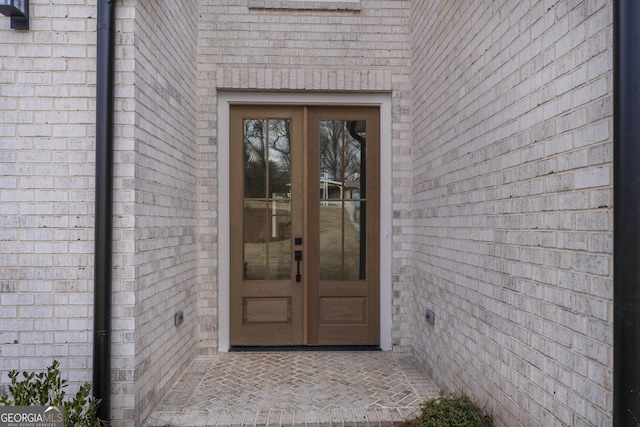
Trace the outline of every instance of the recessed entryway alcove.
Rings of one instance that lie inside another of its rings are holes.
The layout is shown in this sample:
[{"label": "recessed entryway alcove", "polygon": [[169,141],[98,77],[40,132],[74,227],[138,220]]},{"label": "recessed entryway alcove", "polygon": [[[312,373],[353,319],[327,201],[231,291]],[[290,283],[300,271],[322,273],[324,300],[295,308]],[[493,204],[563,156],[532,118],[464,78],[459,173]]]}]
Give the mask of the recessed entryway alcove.
[{"label": "recessed entryway alcove", "polygon": [[232,279],[231,244],[231,199],[229,182],[234,178],[230,168],[231,155],[229,126],[232,106],[249,105],[255,106],[322,107],[351,108],[360,107],[373,108],[379,112],[379,149],[379,195],[377,212],[379,219],[378,235],[379,253],[376,264],[376,273],[379,277],[378,292],[380,306],[376,308],[380,323],[376,327],[379,338],[378,343],[381,349],[390,350],[392,346],[391,325],[392,300],[391,279],[391,117],[391,95],[386,93],[322,93],[243,92],[219,91],[218,96],[218,179],[219,185],[218,192],[218,248],[218,351],[228,351],[232,342],[230,333],[232,321],[232,317],[230,284]]}]

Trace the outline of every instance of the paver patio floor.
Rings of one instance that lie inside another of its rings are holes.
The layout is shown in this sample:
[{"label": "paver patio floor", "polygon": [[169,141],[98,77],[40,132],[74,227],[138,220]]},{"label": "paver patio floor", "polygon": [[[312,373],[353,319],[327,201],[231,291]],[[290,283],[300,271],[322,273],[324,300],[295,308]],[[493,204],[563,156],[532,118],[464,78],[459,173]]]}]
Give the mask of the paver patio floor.
[{"label": "paver patio floor", "polygon": [[197,358],[171,389],[160,404],[144,423],[145,427],[177,426],[316,426],[320,427],[341,426],[391,426],[415,414],[424,400],[438,395],[439,390],[410,355],[387,352],[304,352],[266,352],[222,353],[216,356]]}]

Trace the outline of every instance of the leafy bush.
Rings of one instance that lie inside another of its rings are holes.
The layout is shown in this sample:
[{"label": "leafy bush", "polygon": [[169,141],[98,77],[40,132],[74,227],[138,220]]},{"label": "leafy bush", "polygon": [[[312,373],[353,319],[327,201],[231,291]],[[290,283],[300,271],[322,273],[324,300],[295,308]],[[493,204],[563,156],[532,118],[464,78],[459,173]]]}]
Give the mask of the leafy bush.
[{"label": "leafy bush", "polygon": [[64,410],[65,427],[98,427],[102,424],[96,415],[101,401],[90,395],[91,385],[85,383],[71,400],[64,401],[65,393],[64,389],[67,381],[60,378],[59,361],[54,360],[51,366],[47,368],[47,372],[35,373],[22,372],[23,380],[18,380],[19,374],[15,369],[9,372],[10,383],[9,390],[10,396],[0,396],[0,403],[6,406],[63,406]]},{"label": "leafy bush", "polygon": [[421,407],[421,411],[419,417],[401,424],[402,427],[448,427],[452,426],[463,427],[491,427],[491,418],[487,415],[483,414],[483,411],[465,395],[456,395],[452,394],[448,396],[441,395],[440,397],[427,400]]}]

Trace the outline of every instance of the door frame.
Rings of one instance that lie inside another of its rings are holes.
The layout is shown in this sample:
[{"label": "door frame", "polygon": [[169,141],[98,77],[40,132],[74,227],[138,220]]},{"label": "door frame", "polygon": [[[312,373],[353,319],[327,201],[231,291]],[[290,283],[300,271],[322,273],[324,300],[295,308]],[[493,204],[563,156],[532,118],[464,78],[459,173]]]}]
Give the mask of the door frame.
[{"label": "door frame", "polygon": [[321,105],[379,107],[380,111],[380,250],[380,346],[381,350],[392,350],[392,284],[391,261],[392,197],[391,179],[392,175],[392,152],[391,148],[392,134],[391,93],[327,93],[251,92],[218,91],[217,124],[218,155],[217,160],[218,184],[218,352],[225,352],[229,351],[230,329],[230,270],[229,257],[230,239],[229,230],[230,220],[229,215],[230,197],[228,184],[229,180],[229,125],[231,105],[300,105],[317,106]]}]

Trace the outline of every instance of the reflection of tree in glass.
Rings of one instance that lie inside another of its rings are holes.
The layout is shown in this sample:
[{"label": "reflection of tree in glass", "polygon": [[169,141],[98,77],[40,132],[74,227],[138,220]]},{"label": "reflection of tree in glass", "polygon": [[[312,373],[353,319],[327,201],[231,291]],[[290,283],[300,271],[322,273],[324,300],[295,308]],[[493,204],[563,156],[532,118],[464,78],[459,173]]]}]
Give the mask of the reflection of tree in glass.
[{"label": "reflection of tree in glass", "polygon": [[[245,197],[252,198],[258,198],[267,197],[266,190],[268,184],[269,194],[278,193],[288,193],[290,181],[290,120],[244,120],[244,164],[245,172],[244,181]],[[268,177],[267,174],[267,159],[268,163]]]},{"label": "reflection of tree in glass", "polygon": [[277,193],[287,193],[290,191],[289,187],[291,183],[291,154],[290,152],[291,128],[289,120],[269,120],[269,190],[270,194]]},{"label": "reflection of tree in glass", "polygon": [[321,146],[320,150],[321,172],[322,177],[339,182],[343,181],[343,175],[345,181],[352,181],[360,179],[360,170],[361,146],[360,142],[345,132],[345,126],[352,122],[336,121],[320,121],[320,140]]},{"label": "reflection of tree in glass", "polygon": [[266,171],[265,120],[244,120],[244,190],[245,198],[252,198],[265,197],[266,183]]}]

